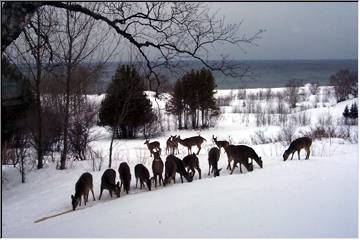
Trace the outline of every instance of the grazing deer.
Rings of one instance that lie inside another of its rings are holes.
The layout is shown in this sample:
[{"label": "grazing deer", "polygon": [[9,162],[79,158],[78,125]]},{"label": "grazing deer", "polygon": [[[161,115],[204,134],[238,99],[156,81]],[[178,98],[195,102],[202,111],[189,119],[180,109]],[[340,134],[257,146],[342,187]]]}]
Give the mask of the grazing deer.
[{"label": "grazing deer", "polygon": [[308,137],[301,137],[303,138],[299,138],[291,142],[291,143],[288,149],[284,152],[283,157],[284,161],[286,161],[291,153],[292,155],[291,159],[292,161],[295,152],[297,151],[298,153],[298,158],[300,161],[300,150],[304,148],[307,154],[305,159],[309,159],[310,153],[310,148],[312,143],[312,139]]},{"label": "grazing deer", "polygon": [[[249,157],[251,159],[251,163],[253,166],[253,159],[262,169],[263,167],[263,163],[261,159],[252,148],[245,145],[229,145],[225,150],[227,154],[228,158],[228,164],[227,169],[231,169],[230,163],[234,158],[234,156],[230,157],[228,151],[236,152],[237,155],[241,157],[245,160],[246,160],[247,162]],[[229,151],[226,150],[229,149]]]},{"label": "grazing deer", "polygon": [[181,181],[183,184],[183,175],[188,182],[192,182],[193,178],[193,176],[191,175],[186,171],[183,163],[182,160],[173,155],[169,155],[166,159],[165,166],[165,183],[167,184],[171,182],[171,179],[173,179],[175,184],[175,176],[176,172],[180,174]]},{"label": "grazing deer", "polygon": [[221,150],[222,147],[225,151],[225,148],[229,146],[230,145],[228,141],[217,141],[217,137],[214,137],[214,135],[213,135],[213,139],[218,148]]},{"label": "grazing deer", "polygon": [[196,169],[199,175],[199,179],[201,179],[201,170],[199,166],[199,160],[197,156],[196,156],[194,152],[193,154],[185,156],[182,161],[184,166],[187,169],[188,173],[190,169],[193,177],[195,174],[195,169]]},{"label": "grazing deer", "polygon": [[82,174],[76,183],[75,188],[75,196],[73,195],[71,195],[72,203],[73,210],[75,211],[76,208],[79,204],[81,207],[81,197],[83,197],[85,206],[88,199],[89,191],[91,190],[93,197],[94,202],[95,200],[95,198],[93,190],[93,180],[92,175],[88,172]]},{"label": "grazing deer", "polygon": [[131,175],[129,166],[128,165],[126,162],[122,162],[119,166],[119,168],[118,170],[121,182],[120,189],[121,190],[122,185],[127,194],[128,194],[130,190]]},{"label": "grazing deer", "polygon": [[136,189],[137,187],[138,181],[140,178],[140,189],[142,189],[142,186],[145,186],[144,183],[145,182],[147,186],[149,191],[151,191],[151,181],[149,172],[146,167],[142,164],[137,164],[135,167],[134,172],[135,170],[136,184]]},{"label": "grazing deer", "polygon": [[116,173],[116,171],[112,169],[107,169],[103,174],[101,180],[101,184],[99,200],[101,199],[102,193],[104,189],[110,190],[109,191],[111,198],[112,196],[112,192],[114,191],[118,198],[119,197],[120,197],[120,184],[118,181],[115,185]]},{"label": "grazing deer", "polygon": [[[238,163],[239,163],[240,173],[242,173],[241,164],[245,166],[245,168],[249,171],[253,171],[253,165],[252,160],[249,164],[248,159],[249,157],[246,150],[241,146],[245,146],[243,145],[236,145],[238,146],[232,145],[230,145],[225,149],[228,157],[228,168],[230,168],[231,169],[231,173],[229,174],[232,174],[237,164]],[[232,170],[230,164],[232,162],[231,161],[234,161]]]},{"label": "grazing deer", "polygon": [[159,185],[161,185],[161,181],[162,181],[164,186],[164,180],[162,176],[164,168],[164,164],[161,158],[160,159],[160,154],[156,152],[155,154],[154,152],[154,159],[152,163],[153,178],[151,178],[155,180],[155,189],[157,186],[157,175],[159,179]]},{"label": "grazing deer", "polygon": [[150,156],[151,158],[154,152],[154,149],[161,154],[161,152],[160,143],[158,141],[150,142],[149,143],[149,139],[146,139],[145,143],[143,144],[146,144],[150,152]]},{"label": "grazing deer", "polygon": [[172,179],[176,184],[175,176],[177,171],[177,166],[176,162],[175,157],[174,155],[168,155],[165,162],[165,184],[163,185],[170,184],[171,182]]},{"label": "grazing deer", "polygon": [[204,141],[206,141],[206,139],[200,136],[196,136],[188,138],[182,139],[178,135],[177,140],[181,145],[182,145],[188,148],[188,152],[189,156],[191,154],[191,150],[192,146],[197,146],[198,148],[198,150],[197,155],[198,155],[201,149],[201,146]]},{"label": "grazing deer", "polygon": [[220,157],[220,149],[216,147],[212,147],[214,148],[211,148],[208,154],[208,156],[209,170],[208,175],[210,175],[210,168],[212,173],[214,173],[214,177],[219,176],[222,169],[218,169],[218,161]]}]

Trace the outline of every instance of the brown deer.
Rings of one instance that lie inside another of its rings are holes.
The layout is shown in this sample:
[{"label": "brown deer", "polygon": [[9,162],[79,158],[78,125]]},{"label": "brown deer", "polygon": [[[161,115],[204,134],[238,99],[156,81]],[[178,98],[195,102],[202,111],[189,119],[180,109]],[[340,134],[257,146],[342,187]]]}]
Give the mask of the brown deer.
[{"label": "brown deer", "polygon": [[288,149],[284,152],[283,157],[284,161],[286,161],[291,153],[292,155],[291,159],[292,161],[295,152],[297,151],[298,153],[298,158],[300,161],[300,150],[304,148],[307,154],[305,159],[309,159],[310,153],[310,148],[312,143],[312,139],[308,137],[301,137],[303,138],[299,138],[291,142],[291,143]]},{"label": "brown deer", "polygon": [[166,154],[170,154],[172,151],[172,145],[171,147],[173,136],[172,135],[167,139],[166,144]]},{"label": "brown deer", "polygon": [[183,175],[188,182],[192,182],[193,178],[193,176],[191,175],[186,171],[183,163],[182,160],[171,154],[172,155],[167,156],[165,164],[165,183],[168,184],[172,181],[170,180],[173,179],[176,184],[175,177],[176,172],[180,174],[181,181],[183,184]]},{"label": "brown deer", "polygon": [[126,162],[123,162],[119,165],[119,169],[118,170],[121,182],[120,188],[120,190],[123,185],[124,191],[128,194],[130,190],[131,175],[129,166],[128,165]]},{"label": "brown deer", "polygon": [[220,149],[216,147],[212,147],[214,148],[211,148],[208,154],[208,156],[209,170],[208,175],[210,175],[210,168],[211,170],[211,171],[214,175],[214,177],[219,176],[222,169],[218,169],[218,161],[220,157]]},{"label": "brown deer", "polygon": [[171,146],[172,150],[172,154],[179,154],[178,145],[178,140],[176,135],[174,136],[172,136]]},{"label": "brown deer", "polygon": [[76,183],[75,188],[75,195],[71,195],[72,203],[73,210],[75,211],[76,208],[79,204],[81,207],[81,197],[83,197],[85,206],[88,199],[89,191],[91,190],[93,197],[94,202],[95,200],[95,198],[93,190],[93,180],[92,176],[89,172],[85,172],[87,173],[82,174]]},{"label": "brown deer", "polygon": [[143,144],[146,144],[150,152],[150,156],[151,158],[154,152],[154,149],[161,154],[161,152],[160,143],[158,141],[150,142],[149,143],[149,139],[146,139],[145,143]]},{"label": "brown deer", "polygon": [[[247,151],[241,146],[245,146],[243,145],[230,145],[225,149],[228,157],[228,170],[229,168],[231,169],[231,173],[229,174],[232,174],[237,164],[238,163],[239,163],[240,173],[242,173],[241,164],[245,166],[245,168],[249,171],[253,171],[253,165],[252,160],[249,164],[248,159],[249,157]],[[234,161],[232,170],[230,165],[231,161]]]},{"label": "brown deer", "polygon": [[201,149],[201,146],[204,141],[206,141],[206,139],[200,136],[196,136],[188,138],[182,139],[178,135],[177,140],[181,145],[182,145],[188,148],[188,152],[189,156],[191,154],[191,150],[192,146],[197,146],[198,148],[198,150],[197,155],[198,155]]},{"label": "brown deer", "polygon": [[188,173],[190,169],[193,177],[195,174],[195,169],[196,169],[199,175],[199,179],[201,179],[201,170],[199,166],[199,160],[197,156],[196,156],[194,152],[193,154],[185,156],[182,161],[184,166],[187,169]]},{"label": "brown deer", "polygon": [[165,162],[165,184],[163,185],[170,184],[171,182],[172,179],[176,184],[175,175],[176,177],[177,166],[176,162],[175,157],[174,155],[168,155]]},{"label": "brown deer", "polygon": [[214,137],[214,135],[213,135],[213,139],[218,148],[221,150],[222,147],[225,151],[225,148],[229,146],[230,145],[228,141],[217,141],[217,137]]},{"label": "brown deer", "polygon": [[263,163],[261,159],[252,148],[245,145],[229,145],[225,150],[227,154],[228,158],[228,164],[227,169],[231,169],[230,163],[234,158],[234,156],[230,157],[228,152],[227,149],[233,149],[229,151],[235,152],[245,160],[247,161],[249,157],[251,160],[251,164],[253,164],[253,159],[262,169],[263,167]]},{"label": "brown deer", "polygon": [[120,197],[120,184],[118,181],[115,185],[116,173],[116,171],[112,169],[107,169],[103,174],[101,180],[101,184],[99,200],[101,199],[102,193],[104,189],[110,190],[109,191],[111,198],[112,196],[112,192],[114,191],[118,198],[119,197]]},{"label": "brown deer", "polygon": [[159,179],[159,185],[161,185],[161,180],[164,186],[164,180],[162,176],[164,168],[164,164],[161,158],[160,159],[160,154],[156,152],[155,154],[154,152],[154,159],[152,163],[153,178],[151,178],[155,180],[155,189],[157,186],[157,175]]},{"label": "brown deer", "polygon": [[136,180],[136,189],[137,187],[138,181],[140,178],[140,189],[142,189],[142,186],[145,186],[144,183],[145,182],[147,186],[149,191],[151,191],[151,181],[149,172],[146,167],[142,164],[137,164],[134,169]]}]

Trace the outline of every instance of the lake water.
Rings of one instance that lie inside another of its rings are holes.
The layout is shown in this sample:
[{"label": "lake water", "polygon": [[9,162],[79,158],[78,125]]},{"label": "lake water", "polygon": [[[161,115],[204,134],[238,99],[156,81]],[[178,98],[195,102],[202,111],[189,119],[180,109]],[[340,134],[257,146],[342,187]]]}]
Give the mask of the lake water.
[{"label": "lake water", "polygon": [[[357,71],[357,60],[249,60],[247,61],[241,61],[241,63],[249,66],[254,74],[254,77],[233,78],[222,74],[218,72],[213,72],[217,85],[219,89],[235,89],[241,87],[253,88],[264,87],[284,87],[290,80],[294,79],[302,81],[304,83],[313,82],[317,82],[321,85],[328,85],[329,83],[330,76],[334,74],[341,69],[348,69],[352,71]],[[182,73],[172,73],[165,69],[161,70],[162,74],[166,75],[170,82],[175,82],[184,72],[192,70],[190,68],[198,69],[202,67],[201,64],[189,61],[185,66],[183,71],[179,71]],[[101,79],[103,87],[106,87],[115,71],[119,63],[112,62],[107,64]]]}]

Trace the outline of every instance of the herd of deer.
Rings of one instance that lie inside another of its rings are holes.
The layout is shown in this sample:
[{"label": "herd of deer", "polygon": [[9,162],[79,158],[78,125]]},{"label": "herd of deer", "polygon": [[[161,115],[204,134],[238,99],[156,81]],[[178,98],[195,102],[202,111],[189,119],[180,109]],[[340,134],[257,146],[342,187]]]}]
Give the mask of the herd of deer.
[{"label": "herd of deer", "polygon": [[[201,146],[206,139],[198,136],[182,139],[177,135],[169,137],[166,143],[166,153],[169,154],[166,158],[165,165],[160,157],[161,153],[160,143],[157,141],[151,142],[147,139],[144,144],[146,144],[150,152],[150,156],[154,156],[152,163],[152,167],[153,177],[151,177],[147,168],[142,164],[137,164],[134,169],[136,181],[136,189],[138,185],[140,179],[140,190],[145,184],[150,192],[153,180],[156,188],[159,178],[159,184],[164,186],[171,183],[171,180],[176,183],[175,177],[176,173],[180,174],[181,181],[183,184],[183,176],[188,182],[192,182],[196,170],[199,175],[199,179],[201,179],[201,170],[199,166],[199,160],[197,156],[201,150]],[[223,148],[228,158],[228,163],[227,168],[232,174],[238,163],[241,174],[242,172],[241,164],[249,171],[253,171],[253,159],[263,169],[263,164],[262,160],[252,148],[244,145],[232,145],[227,141],[219,141],[213,135],[213,139],[217,147],[212,147],[208,153],[208,161],[209,167],[208,176],[212,172],[214,177],[219,176],[222,168],[218,169],[218,164],[221,148]],[[131,175],[129,166],[126,162],[122,162],[119,166],[118,170],[121,183],[116,183],[116,171],[113,169],[108,169],[102,174],[99,200],[100,200],[104,189],[109,190],[111,198],[114,191],[116,196],[120,197],[121,187],[128,194],[130,189]],[[87,172],[81,175],[75,186],[75,195],[71,195],[73,210],[79,205],[81,205],[81,198],[83,198],[85,206],[88,199],[89,191],[91,191],[95,202],[93,187],[93,179],[91,174]],[[292,141],[289,147],[283,154],[283,160],[286,161],[291,153],[291,159],[293,159],[294,153],[298,151],[298,158],[300,161],[300,150],[304,148],[307,154],[305,159],[309,159],[312,140],[306,136]],[[188,148],[188,154],[182,160],[175,156],[179,152],[178,147],[178,143]],[[191,152],[192,146],[197,146],[198,150],[197,154]],[[163,179],[164,166],[165,168],[165,176]],[[234,163],[231,169],[231,162]]]}]

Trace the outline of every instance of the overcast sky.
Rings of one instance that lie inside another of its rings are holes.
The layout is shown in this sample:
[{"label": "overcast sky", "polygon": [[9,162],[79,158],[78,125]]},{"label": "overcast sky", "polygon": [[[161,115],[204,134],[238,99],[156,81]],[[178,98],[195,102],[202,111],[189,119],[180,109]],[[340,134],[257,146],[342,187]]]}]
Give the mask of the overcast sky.
[{"label": "overcast sky", "polygon": [[315,3],[311,2],[305,3],[279,3],[271,2],[267,3],[229,2],[221,3],[208,3],[210,8],[219,10],[219,15],[224,15],[227,23],[231,23],[243,20],[243,27],[244,33],[252,33],[259,29],[266,29],[262,39],[257,41],[259,46],[255,47],[245,47],[246,55],[240,49],[228,48],[219,48],[222,52],[230,54],[233,59],[353,59],[357,58],[357,46],[358,42],[357,29],[357,3],[346,2],[344,3],[336,3],[332,2],[324,3]]}]

